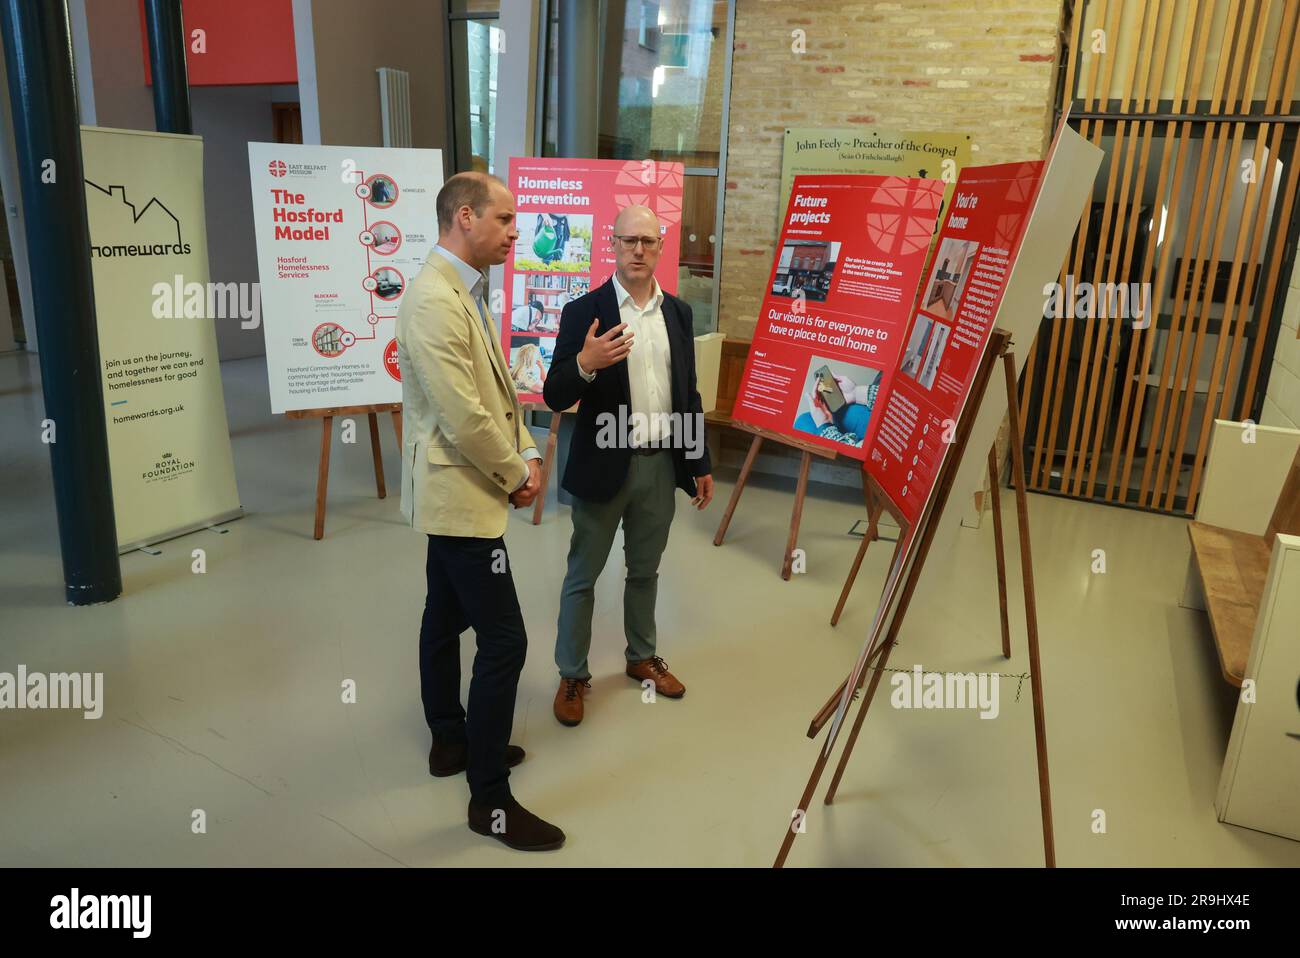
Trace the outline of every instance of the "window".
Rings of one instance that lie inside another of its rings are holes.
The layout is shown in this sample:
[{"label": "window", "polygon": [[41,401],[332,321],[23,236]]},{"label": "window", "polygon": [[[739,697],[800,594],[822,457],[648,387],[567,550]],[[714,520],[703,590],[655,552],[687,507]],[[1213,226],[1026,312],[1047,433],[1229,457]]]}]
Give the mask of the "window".
[{"label": "window", "polygon": [[[720,261],[720,181],[725,172],[726,124],[735,0],[623,0],[590,0],[597,5],[601,36],[597,66],[598,158],[667,160],[684,163],[685,177],[677,294],[692,306],[697,333],[716,329],[717,271]],[[558,4],[550,3],[541,152],[547,156],[557,155],[558,71]]]},{"label": "window", "polygon": [[452,0],[449,15],[450,76],[449,81],[452,102],[451,173],[475,170],[494,172],[494,157],[498,59],[502,45],[501,34],[496,22],[499,18],[499,0]]}]

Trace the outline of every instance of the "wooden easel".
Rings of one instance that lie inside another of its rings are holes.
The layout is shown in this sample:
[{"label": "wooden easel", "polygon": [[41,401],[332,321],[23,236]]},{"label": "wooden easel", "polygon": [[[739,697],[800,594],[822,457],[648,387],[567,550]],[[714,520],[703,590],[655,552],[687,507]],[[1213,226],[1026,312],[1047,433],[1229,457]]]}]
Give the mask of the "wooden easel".
[{"label": "wooden easel", "polygon": [[363,415],[368,417],[372,452],[378,499],[386,499],[386,491],[377,422],[378,413],[391,412],[399,451],[402,447],[401,403],[381,404],[318,408],[285,412],[286,418],[293,419],[322,418],[322,432],[316,494],[315,519],[313,538],[317,540],[323,539],[333,421],[335,417]]},{"label": "wooden easel", "polygon": [[540,472],[540,489],[535,501],[532,521],[532,525],[539,525],[541,521],[550,479],[557,451],[559,432],[562,412],[554,412],[542,404],[530,403],[523,406],[524,414],[532,410],[543,410],[551,413],[551,422]]},{"label": "wooden easel", "polygon": [[[976,375],[967,411],[958,424],[953,454],[946,458],[938,482],[933,507],[922,516],[921,538],[883,641],[874,645],[854,690],[855,697],[862,690],[868,671],[873,674],[824,801],[831,804],[892,651],[952,486],[993,367],[999,356],[1003,363],[1007,394],[1013,481],[1016,489],[1024,594],[1045,861],[1047,868],[1055,867],[1055,857],[1035,595],[1030,546],[1015,362],[1008,333],[995,329]],[[997,553],[1004,656],[1010,657],[1009,632],[1006,614],[1006,588],[995,458],[990,450],[989,465],[993,480],[995,545]],[[837,622],[880,515],[882,494],[872,486],[867,486],[870,513],[869,526],[843,590],[831,623]],[[814,739],[834,713],[848,681],[847,677],[811,722],[807,735]],[[805,814],[829,757],[829,749],[822,749],[797,809]],[[792,826],[787,831],[773,867],[782,868],[797,834]],[[899,550],[896,546],[894,562],[899,560]]]},{"label": "wooden easel", "polygon": [[715,546],[722,545],[730,522],[762,444],[766,440],[777,442],[801,451],[800,467],[792,510],[790,529],[782,565],[781,578],[786,581],[790,579],[794,554],[806,491],[812,455],[834,460],[837,454],[833,451],[814,444],[778,434],[770,430],[740,422],[732,422],[735,428],[752,433],[754,437],[713,541]]}]

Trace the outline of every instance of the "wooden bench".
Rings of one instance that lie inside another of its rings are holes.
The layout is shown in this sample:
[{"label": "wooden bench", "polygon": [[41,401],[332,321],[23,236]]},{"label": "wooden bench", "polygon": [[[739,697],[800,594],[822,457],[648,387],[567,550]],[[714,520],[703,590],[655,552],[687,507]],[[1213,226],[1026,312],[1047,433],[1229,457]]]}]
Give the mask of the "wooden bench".
[{"label": "wooden bench", "polygon": [[[1183,605],[1207,611],[1223,678],[1234,686],[1242,686],[1267,589],[1276,582],[1270,571],[1277,536],[1300,536],[1300,432],[1216,420],[1205,472],[1205,483],[1194,521],[1188,524],[1191,557]],[[1246,428],[1253,428],[1253,442],[1244,441]],[[1272,502],[1272,508],[1261,528],[1261,520]],[[1300,634],[1300,622],[1289,625]]]}]

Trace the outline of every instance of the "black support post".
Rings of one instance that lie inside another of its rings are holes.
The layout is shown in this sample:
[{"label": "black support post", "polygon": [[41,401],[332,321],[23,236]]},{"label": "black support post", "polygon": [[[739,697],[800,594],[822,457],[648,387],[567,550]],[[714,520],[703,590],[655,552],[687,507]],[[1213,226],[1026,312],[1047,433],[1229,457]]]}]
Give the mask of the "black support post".
[{"label": "black support post", "polygon": [[186,56],[186,37],[183,24],[181,0],[145,0],[145,8],[156,128],[159,132],[193,134]]},{"label": "black support post", "polygon": [[[27,239],[46,419],[52,420],[51,462],[67,600],[77,605],[111,600],[122,592],[99,356],[76,91],[65,0],[2,0],[0,10]],[[49,428],[33,421],[31,428],[49,435]]]}]

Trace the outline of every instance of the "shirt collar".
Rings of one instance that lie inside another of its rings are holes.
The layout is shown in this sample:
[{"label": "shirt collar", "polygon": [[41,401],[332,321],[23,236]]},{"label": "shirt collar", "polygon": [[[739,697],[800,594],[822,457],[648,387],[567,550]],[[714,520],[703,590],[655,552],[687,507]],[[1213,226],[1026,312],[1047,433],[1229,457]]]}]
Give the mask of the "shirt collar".
[{"label": "shirt collar", "polygon": [[[613,283],[617,301],[620,308],[630,299],[634,307],[636,304],[631,295],[623,286],[615,273],[611,278]],[[652,306],[658,307],[662,305],[663,293],[656,278],[652,276],[653,293],[645,308],[646,310]]]},{"label": "shirt collar", "polygon": [[435,244],[433,250],[440,254],[451,263],[472,297],[477,298],[481,296],[481,286],[486,286],[484,274],[474,267],[466,263],[454,253],[439,244]]}]

